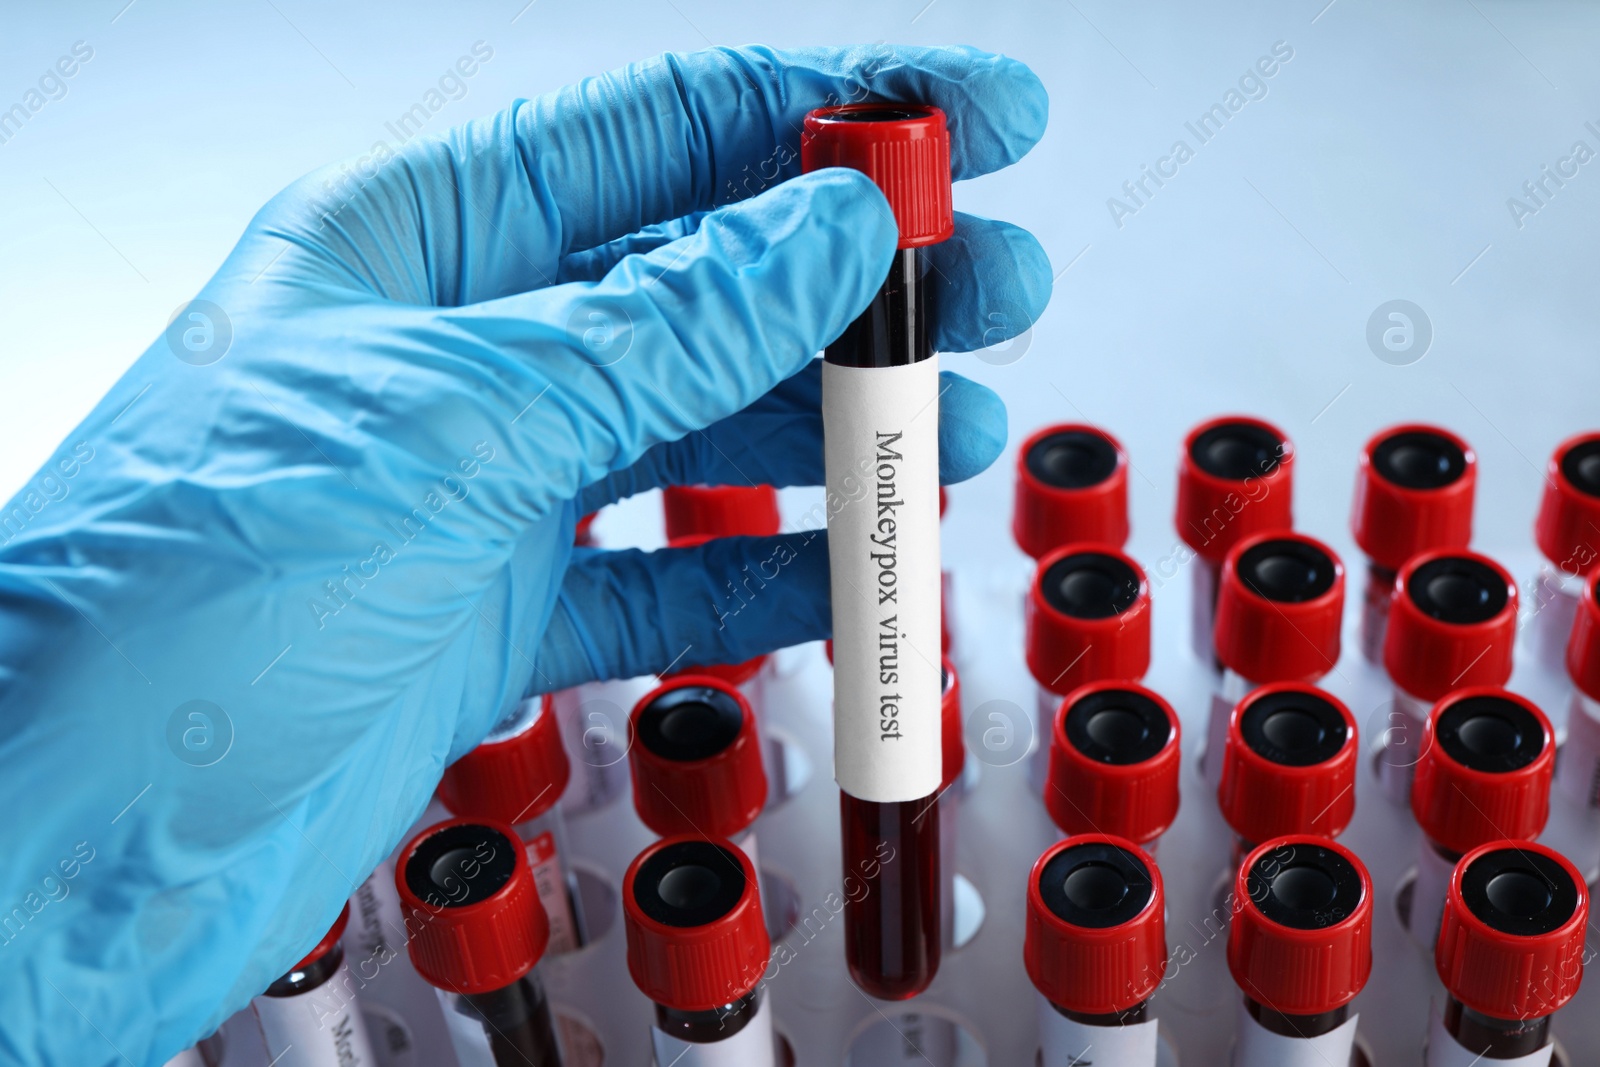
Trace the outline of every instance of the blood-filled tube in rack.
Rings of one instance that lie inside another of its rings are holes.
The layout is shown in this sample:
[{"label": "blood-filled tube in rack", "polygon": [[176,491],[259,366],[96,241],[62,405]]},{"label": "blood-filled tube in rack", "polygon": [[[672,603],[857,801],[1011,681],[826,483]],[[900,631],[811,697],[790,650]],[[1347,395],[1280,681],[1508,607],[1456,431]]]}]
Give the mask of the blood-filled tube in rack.
[{"label": "blood-filled tube in rack", "polygon": [[1102,544],[1121,549],[1128,538],[1127,475],[1128,457],[1120,443],[1106,431],[1088,424],[1066,423],[1044,427],[1025,440],[1018,451],[1012,527],[1016,544],[1035,560],[1064,545],[1077,543]]},{"label": "blood-filled tube in rack", "polygon": [[559,803],[572,773],[549,695],[527,699],[478,746],[445,771],[437,795],[452,815],[512,825],[523,843],[549,928],[548,953],[553,956],[573,951],[587,941],[565,822]]},{"label": "blood-filled tube in rack", "polygon": [[1583,810],[1600,809],[1600,566],[1588,575],[1582,589],[1566,651],[1566,669],[1573,686],[1567,721],[1567,738],[1556,774],[1556,788],[1574,805]]},{"label": "blood-filled tube in rack", "polygon": [[1038,742],[1030,759],[1030,782],[1037,788],[1043,784],[1048,767],[1050,738],[1060,700],[1084,685],[1105,680],[1137,682],[1145,675],[1151,659],[1151,597],[1144,570],[1122,550],[1101,544],[1071,544],[1049,552],[1039,561],[1025,604],[1025,659],[1036,683],[1035,735]]},{"label": "blood-filled tube in rack", "polygon": [[1512,1061],[1520,1067],[1545,1067],[1552,1062],[1551,1017],[1575,995],[1582,981],[1589,902],[1587,885],[1572,863],[1555,850],[1535,842],[1490,842],[1464,855],[1451,879],[1434,964],[1448,994],[1443,1009],[1432,1017],[1426,1049],[1426,1067],[1467,1067]]},{"label": "blood-filled tube in rack", "polygon": [[1460,549],[1440,549],[1413,556],[1398,573],[1384,645],[1384,666],[1393,684],[1393,699],[1387,718],[1378,767],[1381,790],[1395,805],[1409,804],[1412,781],[1428,716],[1434,704],[1454,689],[1478,685],[1503,686],[1510,679],[1517,625],[1517,588],[1509,572],[1485,555]]},{"label": "blood-filled tube in rack", "polygon": [[825,476],[830,499],[852,501],[828,514],[833,619],[835,775],[840,788],[844,878],[867,882],[866,896],[851,899],[844,912],[846,958],[851,977],[863,991],[885,1000],[912,997],[931,983],[940,962],[939,816],[936,799],[943,771],[940,709],[941,593],[938,472],[938,363],[932,344],[928,247],[952,236],[949,136],[943,111],[915,104],[867,103],[817,109],[805,117],[801,139],[802,170],[845,167],[865,172],[884,194],[899,229],[898,248],[882,286],[863,313],[825,350],[822,380]]},{"label": "blood-filled tube in rack", "polygon": [[758,730],[752,709],[738,690],[724,681],[705,675],[683,675],[673,678],[641,700],[631,715],[632,743],[629,753],[635,811],[647,827],[660,836],[700,834],[731,840],[760,867],[754,825],[766,804],[768,793]]},{"label": "blood-filled tube in rack", "polygon": [[1162,879],[1154,861],[1133,842],[1107,834],[1085,834],[1063,840],[1047,850],[1033,866],[1027,887],[1024,963],[1039,996],[1040,1066],[1065,1067],[1092,1062],[1128,1067],[1154,1067],[1158,1052],[1157,1024],[1149,1001],[1162,982],[1167,963]]},{"label": "blood-filled tube in rack", "polygon": [[1156,692],[1136,683],[1105,681],[1084,686],[1063,700],[1052,727],[1049,770],[1043,793],[1044,805],[1058,829],[1067,836],[1103,832],[1127,839],[1154,856],[1161,835],[1172,825],[1178,811],[1181,764],[1179,719],[1171,705]]},{"label": "blood-filled tube in rack", "polygon": [[460,1067],[561,1067],[562,1057],[551,1011],[537,968],[549,941],[549,926],[522,843],[509,825],[454,818],[424,830],[406,845],[397,864],[396,881],[410,936],[408,951],[418,973],[435,987],[446,1010],[452,1041]]},{"label": "blood-filled tube in rack", "polygon": [[1193,428],[1186,437],[1180,461],[1175,524],[1178,535],[1197,558],[1188,561],[1192,577],[1191,636],[1194,653],[1204,663],[1217,664],[1212,629],[1218,598],[1218,583],[1224,558],[1236,543],[1256,533],[1291,529],[1294,450],[1287,436],[1269,422],[1244,416],[1227,416],[1207,421]]},{"label": "blood-filled tube in rack", "polygon": [[1229,722],[1239,700],[1260,685],[1283,681],[1315,682],[1334,668],[1339,658],[1345,583],[1342,563],[1328,546],[1306,535],[1285,531],[1259,534],[1234,544],[1221,570],[1215,630],[1216,655],[1224,669],[1212,698],[1202,764],[1208,785],[1214,790],[1220,783]]},{"label": "blood-filled tube in rack", "polygon": [[1307,683],[1276,683],[1256,690],[1239,702],[1231,718],[1218,794],[1219,808],[1236,835],[1232,870],[1262,841],[1289,835],[1312,835],[1335,839],[1348,825],[1354,813],[1359,746],[1357,726],[1348,708],[1329,693]]},{"label": "blood-filled tube in rack", "polygon": [[1417,874],[1404,917],[1413,940],[1430,950],[1438,937],[1447,888],[1457,863],[1465,853],[1487,842],[1504,839],[1530,842],[1542,833],[1547,822],[1555,746],[1552,726],[1539,708],[1524,697],[1496,687],[1471,687],[1451,692],[1430,713],[1414,780],[1410,805],[1421,833]]},{"label": "blood-filled tube in rack", "polygon": [[351,1063],[375,1063],[371,1044],[341,942],[350,916],[347,904],[330,930],[305,957],[251,1002],[268,1058],[278,1067],[344,1067]]},{"label": "blood-filled tube in rack", "polygon": [[1532,644],[1537,660],[1550,669],[1560,669],[1584,577],[1600,560],[1600,432],[1590,432],[1570,437],[1557,446],[1547,466],[1543,493],[1535,526],[1535,539],[1544,558],[1536,583],[1532,608]]},{"label": "blood-filled tube in rack", "polygon": [[655,1063],[680,1067],[775,1067],[774,1030],[761,983],[772,952],[762,912],[756,870],[747,854],[727,840],[682,835],[664,839],[645,849],[629,867],[623,878],[623,910],[629,972],[636,986],[655,1006],[651,1035]]},{"label": "blood-filled tube in rack", "polygon": [[1432,549],[1464,549],[1470,544],[1477,468],[1476,454],[1464,440],[1442,428],[1421,424],[1405,424],[1384,430],[1368,441],[1360,456],[1351,521],[1354,539],[1368,558],[1359,631],[1361,652],[1370,663],[1380,663],[1389,607],[1398,571],[1412,555]]},{"label": "blood-filled tube in rack", "polygon": [[1372,884],[1366,868],[1353,852],[1326,838],[1298,835],[1264,842],[1244,860],[1235,879],[1235,910],[1226,950],[1230,972],[1242,993],[1231,1067],[1323,1067],[1350,1063],[1358,1023],[1348,1006],[1366,984],[1372,968]]}]

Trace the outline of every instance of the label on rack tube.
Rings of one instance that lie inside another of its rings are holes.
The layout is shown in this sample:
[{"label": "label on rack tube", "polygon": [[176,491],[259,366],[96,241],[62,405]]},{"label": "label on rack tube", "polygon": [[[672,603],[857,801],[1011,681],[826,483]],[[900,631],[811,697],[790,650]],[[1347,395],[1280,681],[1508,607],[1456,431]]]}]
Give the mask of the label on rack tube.
[{"label": "label on rack tube", "polygon": [[1343,1024],[1324,1034],[1309,1038],[1283,1036],[1269,1031],[1253,1018],[1241,998],[1237,1013],[1237,1035],[1231,1067],[1327,1067],[1331,1065],[1345,1065],[1350,1062],[1359,1016],[1353,1014]]},{"label": "label on rack tube", "polygon": [[937,792],[942,778],[941,629],[938,480],[938,369],[936,357],[912,364],[887,368],[854,368],[824,362],[822,374],[828,528],[834,632],[835,777],[841,789],[858,799],[882,803],[914,801]]},{"label": "label on rack tube", "polygon": [[1084,1025],[1064,1017],[1044,997],[1039,996],[1040,1067],[1077,1067],[1090,1064],[1104,1064],[1119,1067],[1155,1067],[1158,1053],[1158,1022],[1154,1019],[1126,1026]]},{"label": "label on rack tube", "polygon": [[1417,944],[1431,952],[1436,945],[1440,931],[1448,888],[1456,863],[1443,855],[1424,838],[1419,842],[1419,857],[1407,925],[1409,933]]},{"label": "label on rack tube", "polygon": [[1552,1061],[1553,1044],[1547,1045],[1542,1049],[1524,1056],[1507,1059],[1486,1059],[1482,1053],[1470,1052],[1458,1043],[1446,1029],[1436,1001],[1430,1008],[1431,1021],[1424,1059],[1426,1067],[1522,1067],[1549,1067]]},{"label": "label on rack tube", "polygon": [[767,1005],[762,1002],[749,1022],[735,1034],[723,1040],[709,1043],[690,1043],[664,1033],[655,1027],[651,1027],[651,1038],[656,1064],[678,1067],[776,1067],[776,1053],[770,1013]]},{"label": "label on rack tube", "polygon": [[316,989],[288,997],[257,996],[252,1003],[269,1057],[283,1056],[292,1048],[296,1067],[376,1067],[364,1019],[352,993],[356,987],[347,965],[342,963],[332,977]]},{"label": "label on rack tube", "polygon": [[547,830],[525,841],[524,847],[539,898],[548,918],[549,936],[546,952],[551,955],[564,954],[578,949],[577,928],[565,872],[553,833]]}]

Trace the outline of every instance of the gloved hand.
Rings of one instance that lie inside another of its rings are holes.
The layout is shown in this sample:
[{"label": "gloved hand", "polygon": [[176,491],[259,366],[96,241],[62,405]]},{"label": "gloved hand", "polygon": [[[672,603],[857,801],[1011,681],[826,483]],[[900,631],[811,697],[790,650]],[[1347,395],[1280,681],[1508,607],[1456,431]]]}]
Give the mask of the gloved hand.
[{"label": "gloved hand", "polygon": [[[294,183],[261,211],[217,274],[0,516],[0,946],[0,1064],[158,1065],[249,1001],[325,932],[345,900],[420,813],[442,772],[526,694],[699,662],[735,661],[829,633],[824,538],[741,538],[651,554],[572,549],[576,518],[624,495],[672,482],[811,484],[821,481],[818,352],[864,307],[886,274],[897,235],[884,199],[864,176],[835,169],[796,178],[801,116],[822,103],[875,98],[929,101],[949,113],[956,178],[970,178],[1015,162],[1043,133],[1046,93],[1024,65],[973,50],[874,48],[777,52],[754,48],[661,57],[513,107],[387,157],[320,171]],[[1012,312],[1004,333],[1026,329],[1049,296],[1049,263],[1030,235],[1004,224],[959,215],[955,237],[934,253],[943,301],[935,343],[955,352],[997,341],[995,307]],[[989,390],[946,374],[940,421],[943,478],[966,479],[991,463],[1005,443],[1004,409]],[[730,616],[728,582],[781,550],[789,555],[765,592]]]}]

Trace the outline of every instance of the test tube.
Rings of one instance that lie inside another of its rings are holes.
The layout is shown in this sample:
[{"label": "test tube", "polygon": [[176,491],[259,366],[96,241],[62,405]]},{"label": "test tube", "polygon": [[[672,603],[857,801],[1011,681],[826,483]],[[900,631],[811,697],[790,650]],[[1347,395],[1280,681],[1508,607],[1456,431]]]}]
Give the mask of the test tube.
[{"label": "test tube", "polygon": [[1448,994],[1442,1011],[1433,1012],[1425,1055],[1426,1067],[1467,1067],[1513,1061],[1519,1067],[1547,1067],[1552,1061],[1551,1017],[1575,995],[1582,981],[1589,902],[1588,889],[1576,868],[1556,850],[1536,843],[1501,841],[1483,845],[1464,855],[1451,879],[1434,964]]},{"label": "test tube", "polygon": [[1287,436],[1269,422],[1244,416],[1227,416],[1207,421],[1193,428],[1185,439],[1179,470],[1175,524],[1178,535],[1192,555],[1191,640],[1196,657],[1208,665],[1217,665],[1212,629],[1218,599],[1220,571],[1227,553],[1239,541],[1258,532],[1291,529],[1294,450]]},{"label": "test tube", "polygon": [[1172,825],[1179,807],[1181,722],[1170,704],[1156,692],[1136,683],[1104,681],[1084,686],[1064,699],[1053,724],[1048,778],[1043,793],[1045,807],[1060,833],[1070,836],[1104,832],[1133,842],[1154,857],[1160,836]]},{"label": "test tube", "polygon": [[1018,452],[1014,496],[1012,531],[1018,547],[1035,560],[1064,545],[1086,543],[1123,547],[1129,535],[1127,496],[1128,455],[1116,438],[1100,428],[1081,423],[1064,423],[1044,427],[1025,440]]},{"label": "test tube", "polygon": [[376,1063],[364,1020],[355,996],[354,987],[341,942],[350,915],[347,903],[335,923],[307,955],[251,1002],[268,1057],[276,1067],[349,1067]]},{"label": "test tube", "polygon": [[825,350],[822,380],[825,470],[829,502],[828,527],[833,614],[835,773],[840,788],[844,877],[866,882],[866,894],[847,903],[844,915],[846,958],[851,976],[862,990],[881,999],[908,999],[931,983],[940,962],[939,818],[936,801],[942,773],[939,676],[941,633],[938,491],[938,366],[931,342],[927,247],[953,234],[948,133],[941,110],[914,104],[872,103],[823,108],[807,114],[800,144],[803,171],[843,165],[867,173],[884,193],[899,229],[899,246],[884,284],[863,313]]},{"label": "test tube", "polygon": [[771,485],[667,486],[662,492],[666,539],[670,543],[687,537],[768,536],[778,533],[780,524],[776,490]]},{"label": "test tube", "polygon": [[1399,569],[1413,554],[1432,549],[1465,549],[1471,539],[1477,456],[1464,440],[1442,428],[1421,424],[1406,424],[1386,429],[1367,442],[1359,461],[1351,523],[1355,540],[1368,558],[1360,632],[1360,648],[1367,661],[1380,665],[1389,607]]},{"label": "test tube", "polygon": [[1573,685],[1567,724],[1567,739],[1556,772],[1556,787],[1577,808],[1588,811],[1600,810],[1600,569],[1596,569],[1586,580],[1577,609],[1566,652],[1566,668]]},{"label": "test tube", "polygon": [[1056,843],[1039,858],[1029,875],[1023,962],[1039,995],[1040,1067],[1063,1067],[1091,1063],[1115,1064],[1119,1067],[1154,1067],[1158,1053],[1158,1025],[1149,1003],[1163,979],[1167,963],[1162,879],[1154,861],[1133,842],[1109,834],[1084,834]]},{"label": "test tube", "polygon": [[1395,689],[1378,765],[1380,789],[1396,805],[1408,804],[1421,740],[1431,707],[1453,689],[1479,685],[1502,686],[1510,679],[1517,622],[1517,587],[1507,571],[1488,557],[1464,549],[1427,551],[1411,558],[1398,573],[1385,639],[1383,663]]},{"label": "test tube", "polygon": [[1145,572],[1129,555],[1108,545],[1071,544],[1049,552],[1039,561],[1025,606],[1026,661],[1036,683],[1036,741],[1030,761],[1030,781],[1036,789],[1044,783],[1048,767],[1051,731],[1062,698],[1084,685],[1103,680],[1136,682],[1144,676],[1150,664],[1151,600]]},{"label": "test tube", "polygon": [[1331,548],[1307,535],[1284,531],[1256,535],[1236,543],[1224,562],[1218,598],[1215,632],[1216,654],[1224,669],[1211,703],[1206,747],[1201,761],[1209,787],[1219,787],[1230,719],[1237,702],[1257,686],[1280,681],[1315,682],[1335,667],[1340,654],[1344,588],[1344,568]]},{"label": "test tube", "polygon": [[397,867],[396,881],[411,936],[407,947],[416,970],[437,989],[460,1067],[561,1067],[561,1053],[548,1001],[536,968],[548,944],[549,928],[524,848],[510,826],[457,818],[429,827],[406,844]]},{"label": "test tube", "polygon": [[1238,1012],[1232,1067],[1323,1067],[1350,1064],[1358,1020],[1348,1007],[1365,985],[1371,972],[1372,888],[1369,873],[1353,852],[1326,838],[1296,835],[1266,841],[1248,856],[1238,871],[1234,891],[1236,912],[1230,927],[1227,951],[1229,970],[1243,995]]},{"label": "test tube", "polygon": [[1438,939],[1448,884],[1462,855],[1483,844],[1504,839],[1530,841],[1542,834],[1547,820],[1555,747],[1551,725],[1539,708],[1527,699],[1503,689],[1484,686],[1456,690],[1439,702],[1429,717],[1413,785],[1411,807],[1421,833],[1418,866],[1408,912],[1402,916],[1414,941],[1430,951]]},{"label": "test tube", "polygon": [[585,944],[586,935],[565,821],[559,802],[570,780],[571,769],[549,695],[526,699],[477,746],[445,771],[438,790],[439,797],[452,815],[512,825],[522,843],[549,929],[547,953],[554,956],[571,952]]},{"label": "test tube", "polygon": [[1231,718],[1218,794],[1220,811],[1236,835],[1233,870],[1263,841],[1293,834],[1335,838],[1348,826],[1355,810],[1359,744],[1357,725],[1345,704],[1311,684],[1291,682],[1260,687],[1240,702]]},{"label": "test tube", "polygon": [[659,836],[699,834],[732,840],[760,870],[754,825],[767,800],[768,788],[762,765],[760,741],[752,709],[737,689],[721,680],[705,675],[682,675],[667,682],[640,701],[631,714],[633,740],[630,755],[634,808],[645,825]]},{"label": "test tube", "polygon": [[1548,463],[1543,493],[1535,527],[1535,539],[1544,558],[1535,586],[1531,640],[1536,660],[1550,669],[1560,669],[1585,575],[1600,561],[1600,432],[1589,432],[1568,438],[1557,447]]},{"label": "test tube", "polygon": [[654,1005],[651,1035],[656,1064],[680,1067],[775,1067],[775,1049],[771,1015],[764,1002],[762,980],[770,959],[770,943],[762,914],[756,869],[747,854],[727,840],[684,835],[665,838],[642,851],[623,876],[623,908],[628,970],[636,986]]}]

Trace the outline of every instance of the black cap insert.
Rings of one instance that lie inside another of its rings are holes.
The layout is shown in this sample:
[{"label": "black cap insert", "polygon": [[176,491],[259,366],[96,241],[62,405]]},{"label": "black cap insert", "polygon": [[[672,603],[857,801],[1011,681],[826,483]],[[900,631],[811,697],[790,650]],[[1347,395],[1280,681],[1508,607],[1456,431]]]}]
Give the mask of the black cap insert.
[{"label": "black cap insert", "polygon": [[1568,450],[1561,460],[1560,467],[1563,477],[1577,489],[1587,495],[1600,497],[1600,439],[1592,439],[1581,442]]},{"label": "black cap insert", "polygon": [[1536,936],[1552,932],[1568,921],[1577,907],[1579,891],[1562,865],[1541,853],[1522,850],[1509,846],[1480,855],[1461,875],[1462,901],[1475,916],[1496,931],[1517,936]]},{"label": "black cap insert", "polygon": [[1504,580],[1490,567],[1475,559],[1464,557],[1444,557],[1429,561],[1412,574],[1407,586],[1407,593],[1420,610],[1432,618],[1454,625],[1471,625],[1492,619],[1504,609],[1508,596]]},{"label": "black cap insert", "polygon": [[1064,723],[1067,739],[1072,746],[1092,760],[1111,765],[1132,765],[1151,759],[1164,749],[1171,736],[1171,724],[1159,703],[1142,693],[1119,689],[1100,689],[1078,700],[1067,710]]},{"label": "black cap insert", "polygon": [[1544,731],[1537,718],[1518,702],[1503,697],[1486,695],[1465,698],[1452,703],[1440,712],[1435,727],[1436,740],[1451,759],[1470,769],[1487,773],[1509,773],[1528,766],[1538,758],[1544,747]]},{"label": "black cap insert", "polygon": [[1117,465],[1117,451],[1104,436],[1083,430],[1068,430],[1044,436],[1030,448],[1025,460],[1028,471],[1042,483],[1053,488],[1070,490],[1088,488],[1102,483],[1112,475]]},{"label": "black cap insert", "polygon": [[1260,854],[1246,877],[1247,892],[1258,909],[1271,921],[1292,929],[1315,930],[1335,926],[1353,914],[1362,902],[1362,884],[1359,872],[1345,857],[1331,849],[1302,841],[1283,845]]},{"label": "black cap insert", "polygon": [[1241,736],[1250,749],[1269,761],[1282,766],[1302,767],[1315,765],[1331,759],[1342,750],[1347,740],[1348,730],[1344,718],[1330,701],[1310,694],[1296,691],[1281,691],[1267,694],[1251,701],[1240,715]]},{"label": "black cap insert", "polygon": [[709,758],[727,749],[737,739],[743,723],[743,711],[735,698],[723,690],[707,686],[690,685],[670,689],[654,699],[640,712],[637,723],[638,740],[647,750],[661,758],[686,762]]},{"label": "black cap insert", "polygon": [[1086,929],[1103,929],[1117,926],[1136,918],[1151,901],[1154,893],[1153,879],[1144,862],[1132,852],[1107,842],[1095,841],[1063,849],[1046,864],[1039,876],[1039,887],[1042,900],[1051,913],[1067,923]]},{"label": "black cap insert", "polygon": [[407,886],[418,899],[433,907],[466,907],[490,898],[509,881],[515,869],[516,853],[522,847],[492,827],[475,824],[454,824],[430,834],[420,842],[407,860],[404,874]]},{"label": "black cap insert", "polygon": [[1379,442],[1373,450],[1372,459],[1374,467],[1385,480],[1406,489],[1423,490],[1443,488],[1456,482],[1466,470],[1466,458],[1461,448],[1444,436],[1429,431],[1411,430],[1394,434]]},{"label": "black cap insert", "polygon": [[1196,438],[1191,447],[1191,457],[1200,469],[1219,479],[1241,481],[1270,474],[1278,465],[1285,444],[1276,435],[1262,427],[1248,423],[1224,423],[1207,430]]},{"label": "black cap insert", "polygon": [[1236,568],[1239,577],[1246,587],[1265,599],[1279,603],[1299,603],[1309,601],[1323,595],[1332,587],[1336,573],[1335,563],[1328,555],[1309,543],[1294,539],[1285,538],[1266,540],[1254,545],[1240,556]]},{"label": "black cap insert", "polygon": [[1139,599],[1140,577],[1126,562],[1112,555],[1096,552],[1083,552],[1070,555],[1053,563],[1041,577],[1041,591],[1047,604],[1062,614],[1077,619],[1100,619],[1113,617],[1129,609]]},{"label": "black cap insert", "polygon": [[744,870],[738,857],[722,846],[708,840],[686,840],[669,845],[654,853],[638,869],[630,890],[641,911],[654,921],[676,928],[690,928],[707,925],[729,914],[743,896],[746,885]]}]

